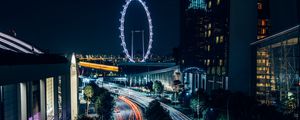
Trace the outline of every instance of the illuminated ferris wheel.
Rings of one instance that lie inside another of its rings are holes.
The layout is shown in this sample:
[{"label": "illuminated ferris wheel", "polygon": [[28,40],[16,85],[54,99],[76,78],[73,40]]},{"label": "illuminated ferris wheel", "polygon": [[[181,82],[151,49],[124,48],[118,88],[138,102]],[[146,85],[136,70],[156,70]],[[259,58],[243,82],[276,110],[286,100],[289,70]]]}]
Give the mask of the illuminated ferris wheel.
[{"label": "illuminated ferris wheel", "polygon": [[142,0],[126,0],[126,4],[124,5],[123,6],[123,10],[121,12],[120,24],[119,31],[120,29],[121,46],[123,47],[123,51],[130,62],[137,62],[134,59],[133,54],[133,49],[132,52],[131,50],[132,54],[130,55],[126,46],[124,30],[124,25],[126,12],[129,5],[132,1],[138,1],[143,7],[146,13],[148,21],[149,27],[149,41],[146,53],[145,55],[143,50],[143,60],[142,58],[141,62],[145,62],[148,57],[149,57],[152,46],[153,38],[153,31],[152,20],[150,14],[150,13],[147,6],[146,7],[146,2],[145,2]]}]

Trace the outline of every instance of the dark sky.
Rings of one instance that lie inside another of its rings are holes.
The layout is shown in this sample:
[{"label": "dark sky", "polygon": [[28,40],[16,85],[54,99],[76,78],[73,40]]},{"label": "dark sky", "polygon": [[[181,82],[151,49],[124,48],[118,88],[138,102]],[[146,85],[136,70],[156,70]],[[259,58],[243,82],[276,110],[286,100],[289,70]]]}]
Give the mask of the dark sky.
[{"label": "dark sky", "polygon": [[[119,24],[120,13],[122,9],[122,5],[125,4],[125,0],[42,0],[9,0],[5,2],[3,0],[0,5],[0,11],[1,15],[0,20],[0,31],[6,33],[10,30],[14,29],[17,33],[17,37],[38,47],[53,53],[77,52],[82,53],[106,53],[119,54],[123,51],[120,45],[119,32],[118,28],[120,23]],[[154,29],[154,35],[153,52],[155,53],[168,54],[172,52],[172,48],[177,46],[179,42],[179,0],[146,0],[148,6],[151,13]],[[148,37],[148,26],[146,14],[141,6],[138,2],[132,2],[128,9],[125,24],[125,31],[129,42],[131,30],[146,30],[146,37]],[[135,47],[138,51],[142,48],[136,45],[141,43],[137,40],[136,41]],[[141,38],[141,34],[136,34],[134,38]],[[148,43],[148,38],[146,40]]]},{"label": "dark sky", "polygon": [[297,0],[270,0],[270,14],[271,30],[271,34],[274,34],[287,29],[296,25],[297,25],[297,19],[299,19],[299,17],[297,14]]}]

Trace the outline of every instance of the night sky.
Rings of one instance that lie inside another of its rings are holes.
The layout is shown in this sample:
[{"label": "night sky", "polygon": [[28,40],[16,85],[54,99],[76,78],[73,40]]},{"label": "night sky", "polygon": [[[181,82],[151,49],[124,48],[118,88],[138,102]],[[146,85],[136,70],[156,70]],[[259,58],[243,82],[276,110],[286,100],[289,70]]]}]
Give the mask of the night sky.
[{"label": "night sky", "polygon": [[[0,4],[0,11],[1,15],[0,20],[0,31],[6,33],[12,30],[16,31],[18,38],[46,51],[53,53],[70,53],[70,52],[98,54],[98,53],[113,54],[118,54],[122,53],[122,49],[120,45],[119,32],[118,28],[120,24],[118,19],[121,17],[120,13],[122,9],[122,5],[125,4],[125,0],[54,0],[50,1],[42,0],[9,0]],[[152,19],[154,28],[154,41],[152,50],[154,53],[165,54],[171,54],[173,48],[177,46],[179,42],[179,0],[146,0]],[[125,29],[127,42],[129,42],[131,37],[130,30],[146,30],[146,37],[148,37],[148,26],[146,14],[141,6],[138,2],[132,2],[128,9],[125,24]],[[135,45],[137,52],[142,48],[136,45]],[[134,36],[140,38],[140,33]],[[135,44],[139,44],[138,40]],[[148,43],[148,38],[145,39]]]}]

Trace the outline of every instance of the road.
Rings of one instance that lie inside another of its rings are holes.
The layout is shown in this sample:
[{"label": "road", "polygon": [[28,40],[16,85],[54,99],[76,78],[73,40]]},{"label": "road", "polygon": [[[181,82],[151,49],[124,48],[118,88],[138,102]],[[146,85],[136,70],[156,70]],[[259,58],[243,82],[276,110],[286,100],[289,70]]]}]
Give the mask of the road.
[{"label": "road", "polygon": [[[120,95],[125,96],[133,100],[140,105],[143,106],[147,107],[152,100],[154,100],[153,98],[147,97],[146,97],[145,93],[135,91],[130,89],[117,86],[116,84],[111,83],[109,84],[103,84],[103,88],[104,87],[112,92],[116,93]],[[192,120],[189,118],[185,115],[179,111],[163,103],[161,103],[162,106],[167,110],[168,110],[170,115],[173,120]]]},{"label": "road", "polygon": [[114,116],[115,120],[140,120],[144,119],[142,117],[142,112],[136,104],[132,102],[127,98],[123,96],[121,96],[117,99],[116,100],[116,105],[114,109]]}]

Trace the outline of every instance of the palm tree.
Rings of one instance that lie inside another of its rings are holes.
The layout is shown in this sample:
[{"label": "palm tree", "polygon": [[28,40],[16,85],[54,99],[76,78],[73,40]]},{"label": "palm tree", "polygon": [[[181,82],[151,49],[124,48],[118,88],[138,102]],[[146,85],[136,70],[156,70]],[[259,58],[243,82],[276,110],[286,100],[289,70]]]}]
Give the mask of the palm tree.
[{"label": "palm tree", "polygon": [[90,102],[92,97],[93,97],[94,92],[92,86],[88,85],[86,87],[85,85],[84,92],[86,103],[86,107],[87,105],[86,110],[86,115],[88,115],[88,111]]}]

